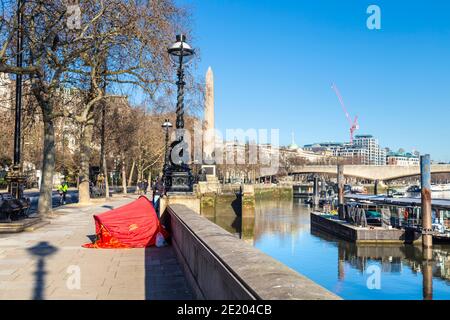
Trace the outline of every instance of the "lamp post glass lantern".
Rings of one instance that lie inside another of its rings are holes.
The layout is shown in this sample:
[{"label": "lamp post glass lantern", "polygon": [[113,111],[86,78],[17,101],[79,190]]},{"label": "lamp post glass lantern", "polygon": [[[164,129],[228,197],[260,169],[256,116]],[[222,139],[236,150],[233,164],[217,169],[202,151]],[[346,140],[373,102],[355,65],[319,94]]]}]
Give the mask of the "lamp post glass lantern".
[{"label": "lamp post glass lantern", "polygon": [[185,42],[186,40],[186,36],[182,34],[176,36],[176,41],[168,50],[168,52],[173,63],[177,65],[181,65],[186,64],[192,60],[194,53],[194,51],[189,44]]},{"label": "lamp post glass lantern", "polygon": [[[168,52],[171,60],[177,67],[177,75],[178,79],[177,84],[176,128],[176,139],[166,151],[166,161],[164,168],[164,181],[167,192],[192,192],[193,188],[193,177],[190,168],[185,159],[189,159],[188,154],[188,146],[184,140],[184,88],[185,84],[184,77],[184,66],[191,61],[194,55],[194,51],[186,41],[185,35],[177,35],[175,43],[169,47]],[[174,161],[171,156],[176,156],[178,159]],[[168,135],[168,127],[166,133]]]}]

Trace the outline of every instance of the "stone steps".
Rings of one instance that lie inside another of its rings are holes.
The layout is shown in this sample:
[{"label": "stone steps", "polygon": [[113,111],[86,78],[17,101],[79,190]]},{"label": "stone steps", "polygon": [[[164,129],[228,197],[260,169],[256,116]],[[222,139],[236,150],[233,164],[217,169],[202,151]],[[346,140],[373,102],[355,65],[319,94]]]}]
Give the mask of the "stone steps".
[{"label": "stone steps", "polygon": [[29,219],[25,219],[18,221],[0,223],[0,233],[16,233],[24,231],[28,231],[27,229],[33,230],[49,223],[49,222],[44,221],[40,218],[27,218]]}]

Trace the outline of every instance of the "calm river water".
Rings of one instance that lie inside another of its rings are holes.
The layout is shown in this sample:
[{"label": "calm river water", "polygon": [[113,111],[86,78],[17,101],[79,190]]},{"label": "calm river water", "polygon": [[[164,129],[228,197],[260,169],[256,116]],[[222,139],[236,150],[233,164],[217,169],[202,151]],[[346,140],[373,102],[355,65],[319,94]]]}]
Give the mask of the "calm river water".
[{"label": "calm river water", "polygon": [[241,218],[236,216],[231,206],[224,205],[202,214],[206,217],[228,231],[319,284],[345,299],[450,299],[450,246],[435,246],[433,250],[433,261],[430,265],[423,263],[421,246],[399,245],[357,245],[310,229],[310,209],[296,200],[269,201],[263,200],[257,202],[254,218]]}]

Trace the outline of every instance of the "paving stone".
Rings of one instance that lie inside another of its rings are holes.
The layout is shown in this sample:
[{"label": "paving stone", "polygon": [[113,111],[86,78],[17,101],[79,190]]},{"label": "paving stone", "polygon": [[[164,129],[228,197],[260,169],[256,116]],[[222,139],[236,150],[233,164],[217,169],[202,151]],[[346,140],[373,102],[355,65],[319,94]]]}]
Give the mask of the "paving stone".
[{"label": "paving stone", "polygon": [[14,274],[17,270],[18,269],[2,269],[4,270],[0,270],[0,276],[7,275],[7,276],[10,275]]},{"label": "paving stone", "polygon": [[13,265],[18,266],[16,265],[26,264],[30,262],[29,259],[24,259],[26,258],[20,259],[11,259],[5,258],[0,260],[0,268],[8,268],[8,265]]},{"label": "paving stone", "polygon": [[1,239],[0,243],[0,247],[15,247],[23,245],[23,242],[15,239]]},{"label": "paving stone", "polygon": [[33,292],[29,290],[25,290],[21,289],[23,290],[10,290],[6,292],[7,291],[0,291],[0,299],[3,300],[28,300],[33,298]]}]

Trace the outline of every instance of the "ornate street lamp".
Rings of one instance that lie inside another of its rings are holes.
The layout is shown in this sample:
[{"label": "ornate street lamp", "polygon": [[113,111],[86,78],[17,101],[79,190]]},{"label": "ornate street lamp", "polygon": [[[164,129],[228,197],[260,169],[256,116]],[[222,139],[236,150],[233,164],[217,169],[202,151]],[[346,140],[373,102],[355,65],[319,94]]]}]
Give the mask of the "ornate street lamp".
[{"label": "ornate street lamp", "polygon": [[167,118],[163,124],[162,123],[162,128],[164,128],[165,132],[165,157],[163,169],[163,181],[164,185],[167,185],[167,180],[170,170],[170,163],[169,142],[169,129],[174,126],[173,125]]},{"label": "ornate street lamp", "polygon": [[[17,73],[16,78],[15,105],[15,120],[14,143],[14,150],[13,165],[8,174],[7,179],[9,186],[9,191],[14,198],[19,199],[23,198],[23,187],[25,180],[24,176],[21,173],[21,135],[22,99],[22,75]],[[16,45],[17,51],[16,64],[19,69],[23,67],[23,38],[24,40],[23,31],[24,24],[23,17],[23,12],[24,0],[17,0],[17,41]]]},{"label": "ornate street lamp", "polygon": [[[21,130],[22,104],[22,75],[18,73],[16,76],[15,109],[14,151],[13,164],[9,170],[6,179],[10,196],[1,196],[6,205],[10,201],[15,208],[19,204],[20,211],[14,217],[11,210],[5,209],[11,206],[7,205],[0,209],[0,220],[3,222],[9,222],[27,217],[27,212],[30,206],[30,200],[23,197],[23,193],[25,181],[25,177],[22,173],[21,158],[21,141],[22,137]],[[18,69],[22,68],[23,64],[23,46],[24,34],[23,30],[24,26],[23,7],[26,0],[17,0],[17,23],[16,64]]]},{"label": "ornate street lamp", "polygon": [[188,149],[188,145],[184,140],[184,88],[185,84],[184,79],[184,65],[191,61],[194,55],[194,50],[185,42],[186,38],[185,35],[176,35],[176,42],[167,50],[171,59],[178,67],[177,73],[178,79],[177,83],[178,91],[177,97],[176,120],[176,140],[171,144],[170,151],[166,155],[169,164],[164,173],[165,177],[166,189],[169,192],[192,192],[193,186],[193,176],[187,162],[189,158]]}]

